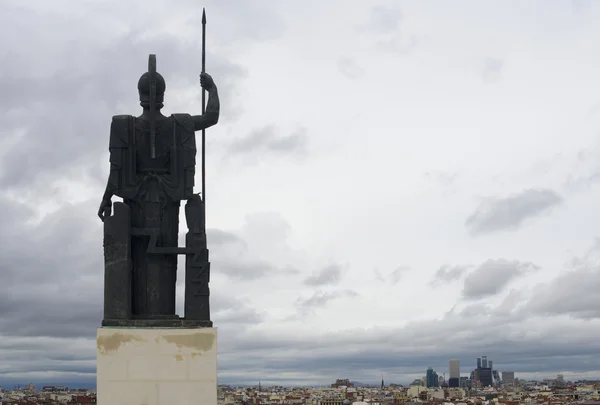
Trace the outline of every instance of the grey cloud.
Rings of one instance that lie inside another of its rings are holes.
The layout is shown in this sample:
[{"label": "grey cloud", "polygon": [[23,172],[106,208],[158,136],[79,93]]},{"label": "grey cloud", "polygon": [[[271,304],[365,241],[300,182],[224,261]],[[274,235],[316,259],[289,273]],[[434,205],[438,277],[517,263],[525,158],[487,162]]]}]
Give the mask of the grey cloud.
[{"label": "grey cloud", "polygon": [[505,62],[501,59],[492,57],[486,57],[483,63],[482,74],[482,78],[486,83],[490,83],[497,80],[499,78]]},{"label": "grey cloud", "polygon": [[219,263],[219,273],[240,281],[250,281],[259,279],[266,276],[271,276],[297,274],[298,270],[290,264],[278,266],[256,253],[256,245],[250,245],[249,237],[256,244],[257,240],[263,240],[272,252],[278,247],[289,231],[289,226],[279,215],[261,213],[247,216],[246,223],[242,229],[235,232],[219,230],[207,230],[207,238],[211,252],[211,261]]},{"label": "grey cloud", "polygon": [[435,285],[440,285],[458,280],[464,275],[466,271],[472,267],[468,265],[442,265],[436,272],[430,284]]},{"label": "grey cloud", "polygon": [[306,278],[304,281],[305,284],[311,286],[320,286],[328,284],[336,284],[340,281],[341,277],[341,267],[338,265],[331,265],[318,272]]},{"label": "grey cloud", "polygon": [[364,71],[357,63],[355,59],[345,56],[343,56],[338,59],[337,64],[338,70],[345,76],[350,79],[356,79],[364,75]]},{"label": "grey cloud", "polygon": [[216,324],[234,324],[238,326],[249,324],[256,325],[261,323],[264,318],[265,317],[261,314],[248,303],[233,297],[226,293],[220,293],[211,295],[211,307],[214,308],[211,315],[212,320]]},{"label": "grey cloud", "polygon": [[233,231],[216,230],[208,229],[207,238],[211,252],[211,261],[219,263],[218,274],[227,276],[231,279],[248,282],[267,277],[289,276],[300,274],[299,265],[295,258],[295,252],[286,242],[291,230],[289,223],[278,212],[257,212],[246,216],[245,221],[241,228]]},{"label": "grey cloud", "polygon": [[[567,176],[564,182],[564,187],[571,192],[579,192],[584,191],[600,181],[600,168],[597,163],[600,157],[600,144],[595,145],[579,150],[574,156],[570,156],[571,160],[572,171]],[[600,103],[596,103],[590,110],[588,117],[593,119],[600,109]]]},{"label": "grey cloud", "polygon": [[589,10],[592,5],[592,1],[588,0],[570,0],[570,4],[572,9],[577,13],[584,13]]},{"label": "grey cloud", "polygon": [[403,31],[401,26],[402,18],[402,12],[397,8],[378,6],[371,9],[370,14],[366,23],[358,25],[357,30],[362,33],[367,34],[373,41],[373,46],[378,49],[385,52],[392,52],[402,54],[407,54],[412,51],[425,39],[414,34],[409,34]]},{"label": "grey cloud", "polygon": [[302,128],[291,134],[287,135],[281,135],[277,133],[275,126],[269,125],[251,132],[248,136],[234,140],[227,149],[231,154],[249,154],[254,155],[264,153],[269,153],[277,155],[294,155],[303,156],[307,154],[308,136],[305,129]]},{"label": "grey cloud", "polygon": [[480,265],[465,278],[464,285],[462,293],[465,298],[472,299],[476,299],[494,295],[503,290],[514,278],[532,271],[538,270],[539,266],[529,262],[510,261],[505,259],[491,259],[484,262]]},{"label": "grey cloud", "polygon": [[424,173],[424,175],[427,179],[433,180],[432,181],[444,186],[449,186],[454,184],[458,177],[458,173],[456,172],[431,171]]},{"label": "grey cloud", "polygon": [[220,272],[238,280],[254,280],[265,276],[277,270],[276,268],[269,263],[265,261],[255,259],[250,261],[247,261],[238,257],[232,258],[222,258],[220,253],[215,260],[219,260],[220,266],[219,268]]},{"label": "grey cloud", "polygon": [[469,317],[476,317],[489,316],[491,312],[491,308],[488,305],[477,303],[468,305],[461,310],[460,313],[462,316]]},{"label": "grey cloud", "polygon": [[389,281],[392,285],[396,285],[401,279],[406,272],[410,271],[411,267],[403,265],[398,267],[390,273],[389,277]]},{"label": "grey cloud", "polygon": [[402,14],[399,9],[380,6],[376,6],[371,9],[369,18],[366,24],[360,27],[361,29],[383,34],[395,33],[400,27],[400,23],[402,19]]},{"label": "grey cloud", "polygon": [[384,283],[388,283],[392,285],[395,285],[401,280],[405,273],[411,270],[411,266],[401,265],[396,268],[392,271],[385,275],[378,269],[374,269],[375,279],[379,281]]},{"label": "grey cloud", "polygon": [[393,36],[394,37],[379,40],[375,43],[375,47],[383,51],[390,52],[394,52],[403,55],[409,54],[411,52],[418,46],[419,46],[424,39],[419,37],[416,35],[410,35],[406,37],[400,34]]},{"label": "grey cloud", "polygon": [[[284,18],[285,10],[280,9],[282,4],[266,0],[255,0],[251,2],[225,2],[214,0],[206,6],[208,22],[211,24],[210,28],[218,31],[210,36],[219,37],[222,42],[227,43],[233,41],[265,41],[278,39],[285,33],[286,29]],[[197,2],[192,0],[186,0],[190,11],[198,10],[198,13],[191,13],[188,21],[189,25],[199,27],[199,17],[201,10]]]},{"label": "grey cloud", "polygon": [[322,307],[332,300],[341,298],[346,297],[355,297],[359,294],[352,290],[337,290],[333,291],[317,291],[313,293],[310,297],[306,298],[299,297],[296,302],[303,309],[309,309],[311,310],[315,308]]},{"label": "grey cloud", "polygon": [[600,170],[595,170],[590,173],[582,176],[569,175],[565,182],[565,186],[569,191],[576,192],[584,190],[588,188],[592,185],[600,181]]},{"label": "grey cloud", "polygon": [[74,385],[83,384],[87,386],[94,384],[95,376],[95,339],[69,339],[69,344],[65,344],[65,339],[40,337],[21,337],[3,336],[0,340],[0,355],[3,359],[3,363],[0,367],[0,386],[8,387],[15,383],[23,384],[23,378],[18,375],[35,373],[36,377],[31,379],[37,382],[53,381],[57,383],[68,381]]},{"label": "grey cloud", "polygon": [[562,198],[555,191],[547,189],[526,189],[521,192],[504,198],[494,197],[487,198],[482,201],[476,209],[474,213],[468,217],[465,223],[471,234],[476,235],[488,233],[506,229],[515,229],[522,225],[527,219],[539,215],[562,202]]},{"label": "grey cloud", "polygon": [[207,229],[207,239],[211,245],[215,245],[240,244],[247,247],[245,241],[241,237],[237,235],[232,232],[216,229]]},{"label": "grey cloud", "polygon": [[526,302],[526,298],[524,290],[512,289],[497,306],[494,310],[494,314],[498,317],[521,317],[524,319],[529,315],[526,313],[520,312],[520,310]]},{"label": "grey cloud", "polygon": [[[401,328],[364,328],[351,326],[346,330],[335,332],[323,330],[306,330],[301,334],[275,335],[266,330],[255,329],[236,341],[242,351],[247,354],[241,359],[233,354],[219,357],[225,370],[221,378],[231,383],[249,383],[247,374],[252,373],[254,378],[290,383],[297,381],[315,384],[330,380],[331,375],[343,374],[360,381],[375,382],[381,378],[381,373],[392,375],[397,382],[406,384],[422,374],[425,367],[430,365],[439,371],[447,368],[448,354],[446,349],[439,350],[439,336],[444,336],[445,347],[453,347],[452,357],[460,358],[464,369],[474,366],[477,355],[488,354],[498,369],[513,369],[519,378],[529,375],[550,376],[560,371],[571,371],[574,375],[597,370],[597,363],[600,359],[600,343],[594,338],[599,322],[576,322],[562,319],[552,323],[543,318],[528,317],[526,322],[522,317],[509,317],[499,318],[494,315],[497,309],[487,304],[481,310],[475,305],[439,320],[412,322]],[[244,370],[245,374],[235,372],[228,367],[234,364]],[[570,339],[577,336],[576,344]],[[274,377],[283,373],[286,377]],[[532,328],[537,334],[531,334]]]},{"label": "grey cloud", "polygon": [[[105,42],[107,26],[101,23],[105,18],[107,24],[118,23],[113,16],[124,15],[116,12],[110,17],[83,9],[80,18],[72,21],[60,13],[59,5],[55,10],[30,10],[4,5],[3,16],[8,16],[0,27],[0,35],[18,37],[21,41],[9,42],[0,56],[2,67],[0,85],[4,93],[1,100],[3,127],[2,137],[9,145],[3,150],[0,168],[0,186],[27,188],[35,183],[43,187],[59,176],[76,176],[77,172],[98,171],[98,158],[107,153],[110,119],[113,114],[134,113],[139,109],[136,86],[139,75],[146,70],[148,53],[157,53],[158,69],[167,80],[166,109],[172,107],[173,94],[189,88],[197,88],[198,100],[195,107],[200,112],[200,90],[198,81],[201,59],[198,45],[166,33],[152,39],[145,35],[145,27],[133,27],[127,34],[119,35],[111,31],[109,43]],[[220,55],[208,49],[209,68],[221,90],[223,115],[232,119],[231,112],[235,111],[234,98],[236,83],[246,75],[243,68],[227,61]],[[79,41],[64,35],[65,18],[69,24],[69,32],[78,31]],[[48,37],[47,33],[52,31],[55,35]],[[189,113],[195,113],[194,108],[190,107]],[[57,152],[56,145],[60,145],[61,151]]]},{"label": "grey cloud", "polygon": [[[93,223],[93,205],[83,204],[79,207],[64,205],[61,209],[46,216],[41,222],[32,224],[32,218],[15,217],[24,222],[12,222],[13,216],[23,210],[14,200],[11,205],[0,211],[4,230],[0,235],[0,266],[4,275],[2,290],[7,293],[0,294],[0,304],[3,314],[0,324],[1,333],[25,336],[50,336],[73,337],[91,335],[101,319],[102,295],[98,286],[102,284],[103,274],[96,269],[101,269],[102,240],[101,232],[95,233],[89,229],[99,229],[99,225]],[[94,245],[98,246],[95,255],[87,248]]]},{"label": "grey cloud", "polygon": [[535,287],[528,302],[522,307],[522,311],[529,313],[535,313],[543,316],[564,315],[586,320],[595,319],[600,319],[600,267],[598,263],[598,248],[596,247],[592,255],[572,260],[566,271],[554,279],[539,285]]}]

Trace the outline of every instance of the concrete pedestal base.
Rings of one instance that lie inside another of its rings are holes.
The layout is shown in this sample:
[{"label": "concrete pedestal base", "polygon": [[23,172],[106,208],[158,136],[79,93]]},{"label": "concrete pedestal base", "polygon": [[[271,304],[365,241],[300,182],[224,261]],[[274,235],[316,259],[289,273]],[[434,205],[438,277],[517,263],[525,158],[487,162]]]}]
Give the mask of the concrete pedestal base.
[{"label": "concrete pedestal base", "polygon": [[97,405],[217,405],[217,328],[197,328],[193,329],[171,328],[135,328],[103,327],[98,329],[97,338]]}]

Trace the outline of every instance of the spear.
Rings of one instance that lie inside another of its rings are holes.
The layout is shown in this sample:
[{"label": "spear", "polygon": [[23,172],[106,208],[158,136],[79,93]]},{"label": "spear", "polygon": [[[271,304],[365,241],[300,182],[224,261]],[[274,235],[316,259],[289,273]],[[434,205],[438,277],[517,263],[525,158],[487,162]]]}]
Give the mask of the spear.
[{"label": "spear", "polygon": [[[203,211],[203,215],[205,221],[206,219],[206,196],[205,163],[205,129],[202,129],[202,187]],[[203,7],[202,22],[202,73],[205,73],[205,64],[206,34],[206,15],[205,10]],[[205,91],[206,90],[202,89],[202,114],[205,115]]]}]

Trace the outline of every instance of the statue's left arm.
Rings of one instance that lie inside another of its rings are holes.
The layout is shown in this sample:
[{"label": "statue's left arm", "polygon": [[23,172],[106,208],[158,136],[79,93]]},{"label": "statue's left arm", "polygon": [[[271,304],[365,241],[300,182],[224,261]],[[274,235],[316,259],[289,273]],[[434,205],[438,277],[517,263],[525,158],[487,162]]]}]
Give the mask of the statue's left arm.
[{"label": "statue's left arm", "polygon": [[212,126],[218,123],[220,111],[220,103],[217,88],[211,76],[203,72],[200,76],[200,81],[204,90],[208,91],[208,99],[205,112],[204,114],[192,116],[195,132]]}]

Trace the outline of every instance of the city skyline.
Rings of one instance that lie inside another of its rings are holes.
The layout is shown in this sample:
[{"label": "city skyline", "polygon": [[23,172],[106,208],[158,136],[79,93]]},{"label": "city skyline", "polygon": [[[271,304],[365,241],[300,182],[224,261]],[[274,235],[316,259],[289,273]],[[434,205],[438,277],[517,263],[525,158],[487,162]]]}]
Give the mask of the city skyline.
[{"label": "city skyline", "polygon": [[[266,402],[273,405],[340,405],[351,404],[362,405],[373,403],[384,405],[402,405],[415,402],[456,404],[461,403],[474,404],[492,399],[500,405],[520,404],[541,405],[550,402],[561,405],[580,404],[595,404],[599,396],[600,381],[581,381],[566,385],[562,375],[557,375],[555,380],[540,384],[530,381],[519,381],[517,386],[502,386],[482,389],[475,387],[467,389],[427,388],[420,386],[401,387],[397,386],[381,387],[354,386],[348,379],[337,379],[331,386],[311,387],[299,387],[265,386],[261,384],[250,386],[220,386],[215,388],[217,392],[216,405],[258,405]],[[93,405],[99,403],[101,396],[96,394],[96,390],[78,389],[62,386],[50,386],[38,387],[30,384],[26,387],[17,387],[12,390],[0,390],[0,401],[9,404],[33,403],[81,405]]]},{"label": "city skyline", "polygon": [[[318,384],[300,385],[302,384],[281,384],[276,381],[271,381],[267,379],[266,381],[261,380],[253,383],[248,383],[240,384],[219,382],[218,386],[229,386],[250,387],[259,388],[261,385],[263,388],[276,387],[313,387],[317,388],[322,387],[332,387],[331,381]],[[564,374],[558,374],[550,378],[538,379],[531,380],[520,378],[513,372],[503,372],[503,384],[505,382],[504,374],[507,374],[509,378],[508,383],[511,384],[516,379],[525,382],[535,381],[541,383],[557,382],[564,383],[568,381],[581,383],[584,382],[596,383],[600,382],[600,378],[568,380],[564,378]],[[26,389],[31,385],[38,391],[49,385],[32,382],[25,383],[19,382],[4,383],[0,380],[0,388],[17,390],[22,389]],[[70,389],[95,389],[95,386],[82,383],[67,383],[63,382],[50,384],[50,386],[55,386],[66,387]],[[381,381],[369,382],[361,381],[357,381],[347,378],[342,378],[335,381],[346,380],[351,384],[355,386],[377,388],[381,386]],[[405,387],[413,385],[414,381],[406,384],[395,381],[385,382],[386,389],[392,385],[401,385]],[[426,373],[421,377],[426,377]]]},{"label": "city skyline", "polygon": [[[95,378],[85,378],[72,380],[40,379],[35,381],[23,379],[0,379],[0,387],[7,388],[11,388],[18,385],[24,387],[29,384],[33,384],[37,386],[47,385],[66,386],[72,388],[95,388]],[[256,386],[260,383],[264,386],[282,386],[297,387],[312,386],[316,387],[329,386],[332,377],[324,377],[324,380],[318,381],[314,381],[305,384],[283,383],[279,379],[266,377],[255,381],[244,379],[240,381],[235,381],[230,379],[219,377],[218,385],[249,386]],[[347,378],[352,382],[376,387],[380,386],[382,378],[385,382],[385,385],[394,384],[410,385],[415,380],[420,379],[426,376],[426,369],[423,373],[407,374],[395,379],[393,375],[381,374],[377,379],[372,380],[361,378],[360,374],[354,374],[355,378]],[[540,373],[524,373],[505,370],[501,370],[501,374],[508,372],[512,374],[513,378],[518,378],[525,381],[530,380],[536,381],[549,380],[554,380],[559,376],[566,381],[577,381],[581,380],[596,381],[600,381],[600,376],[589,375],[585,378],[577,378],[581,375],[574,373],[542,374]],[[467,358],[464,363],[461,361],[461,369],[460,378],[469,377],[471,373],[477,366],[476,360],[472,362],[472,368]],[[445,369],[443,366],[437,367],[431,367],[441,379],[446,373],[446,382],[450,377],[450,368],[448,363]],[[352,373],[345,373],[344,378],[348,375],[352,375]],[[460,359],[448,359],[448,362],[452,360],[462,360]],[[477,359],[475,355],[470,360]]]},{"label": "city skyline", "polygon": [[[1,127],[0,157],[0,382],[91,383],[96,377],[96,331],[103,317],[103,227],[96,214],[106,183],[111,115],[141,113],[136,82],[148,68],[148,54],[157,55],[157,69],[166,81],[164,113],[201,113],[201,8],[210,16],[206,47],[206,68],[220,90],[221,110],[219,125],[206,131],[207,235],[211,257],[211,315],[219,336],[219,383],[326,384],[339,375],[376,384],[382,379],[405,384],[422,377],[428,367],[447,374],[449,358],[460,359],[462,376],[474,369],[476,357],[488,356],[497,371],[514,371],[517,378],[538,379],[563,374],[566,380],[600,378],[600,270],[600,232],[596,223],[600,188],[600,3],[587,1],[486,2],[461,0],[452,3],[339,0],[205,2],[177,0],[177,7],[160,0],[129,1],[7,0],[0,2],[0,34],[7,39],[0,48]],[[177,313],[183,313],[184,260],[178,264]]]}]

